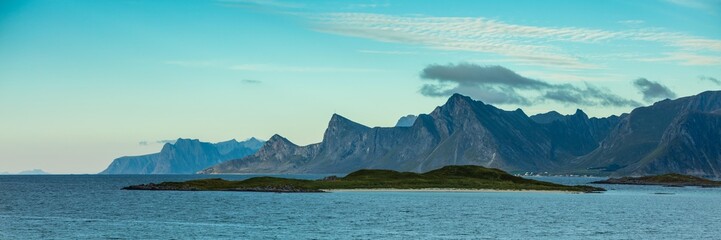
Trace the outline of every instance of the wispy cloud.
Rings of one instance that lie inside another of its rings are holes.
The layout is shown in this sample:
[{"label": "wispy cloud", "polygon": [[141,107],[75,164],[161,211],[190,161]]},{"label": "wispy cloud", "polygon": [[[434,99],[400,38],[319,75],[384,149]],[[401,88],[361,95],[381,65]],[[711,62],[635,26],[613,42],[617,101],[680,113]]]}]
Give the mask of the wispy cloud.
[{"label": "wispy cloud", "polygon": [[626,20],[616,21],[620,24],[628,26],[636,27],[641,25],[645,23],[645,21],[636,19],[628,19],[630,20]]},{"label": "wispy cloud", "polygon": [[679,6],[680,6],[697,9],[705,11],[710,13],[714,13],[715,12],[721,8],[721,0],[667,0],[665,1]]},{"label": "wispy cloud", "polygon": [[154,142],[160,144],[164,144],[168,143],[171,144],[175,144],[177,140],[178,139],[170,139],[166,140],[158,140]]},{"label": "wispy cloud", "polygon": [[372,54],[391,55],[413,55],[418,54],[417,52],[407,51],[389,51],[371,50],[358,50],[358,52],[368,54]]},{"label": "wispy cloud", "polygon": [[699,75],[699,79],[703,81],[708,81],[714,83],[718,85],[721,85],[721,80],[719,80],[716,78],[708,76],[701,75],[700,77]]},{"label": "wispy cloud", "polygon": [[173,144],[177,141],[175,140],[159,140],[151,142],[143,140],[138,142],[138,145],[143,146],[148,146],[152,144],[164,144],[168,143]]},{"label": "wispy cloud", "polygon": [[228,67],[230,68],[228,69],[246,71],[269,72],[285,72],[308,73],[313,73],[336,72],[372,72],[383,71],[379,69],[363,68],[355,68],[333,67],[318,67],[296,66],[289,66],[269,64],[239,64]]},{"label": "wispy cloud", "polygon": [[217,62],[211,61],[189,61],[177,60],[174,60],[170,61],[166,61],[165,64],[180,66],[187,67],[206,67],[217,66],[218,64]]},{"label": "wispy cloud", "polygon": [[523,71],[516,71],[520,74],[527,76],[533,76],[537,78],[544,79],[556,82],[595,82],[614,81],[625,78],[624,74],[604,73],[578,73],[568,74],[563,72],[547,71],[525,70]]},{"label": "wispy cloud", "polygon": [[[682,52],[700,57],[715,58],[721,51],[721,40],[710,39],[654,28],[638,28],[622,31],[572,27],[546,27],[512,24],[480,17],[451,17],[403,16],[363,13],[331,13],[308,16],[315,30],[327,33],[371,39],[379,41],[412,44],[440,50],[480,52],[497,54],[525,63],[546,66],[555,66],[570,69],[585,69],[600,68],[597,64],[589,62],[566,50],[563,43],[573,43],[597,45],[602,44],[613,46],[614,41],[634,41],[642,43],[654,43],[672,52]],[[706,64],[710,61],[688,61],[677,59],[686,64]]]},{"label": "wispy cloud", "polygon": [[721,56],[714,56],[702,55],[694,53],[680,52],[670,52],[668,53],[664,53],[664,56],[659,57],[647,58],[639,58],[638,61],[653,62],[662,62],[666,61],[677,62],[682,65],[692,65],[696,66],[711,65],[721,65]]},{"label": "wispy cloud", "polygon": [[223,4],[226,4],[226,6],[243,7],[258,7],[258,6],[262,7],[283,8],[302,8],[306,6],[300,3],[296,3],[284,1],[270,0],[219,0],[217,1]]},{"label": "wispy cloud", "polygon": [[258,80],[248,79],[244,79],[242,80],[241,81],[241,82],[249,84],[258,84],[262,83],[262,82]]},{"label": "wispy cloud", "polygon": [[[339,67],[328,66],[330,67],[300,66],[295,66],[271,64],[237,64],[223,63],[215,61],[184,61],[174,60],[163,62],[166,64],[184,67],[205,67],[241,71],[264,72],[283,72],[306,73],[322,73],[345,72],[379,72],[385,70],[370,68]],[[247,80],[250,81],[257,81],[255,80]]]},{"label": "wispy cloud", "polygon": [[377,8],[390,7],[391,5],[391,4],[387,2],[382,2],[384,3],[357,3],[348,5],[349,10],[350,9],[369,8]]},{"label": "wispy cloud", "polygon": [[316,30],[329,33],[366,38],[387,42],[396,42],[420,45],[436,49],[495,53],[501,55],[546,64],[560,64],[568,67],[579,68],[593,68],[593,66],[582,62],[577,58],[551,46],[530,43],[542,37],[583,41],[597,41],[604,38],[602,32],[594,31],[587,31],[584,36],[570,34],[572,29],[547,29],[527,26],[513,25],[483,18],[427,17],[406,17],[376,14],[358,13],[332,13],[312,17]]}]

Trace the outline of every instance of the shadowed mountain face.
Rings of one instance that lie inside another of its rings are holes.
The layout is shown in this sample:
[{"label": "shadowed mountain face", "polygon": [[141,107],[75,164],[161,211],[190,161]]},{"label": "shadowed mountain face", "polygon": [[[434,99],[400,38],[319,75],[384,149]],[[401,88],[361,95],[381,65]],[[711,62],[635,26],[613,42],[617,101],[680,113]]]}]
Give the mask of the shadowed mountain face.
[{"label": "shadowed mountain face", "polygon": [[605,118],[589,118],[582,110],[577,110],[575,114],[561,117],[543,124],[548,131],[548,137],[555,143],[555,147],[562,149],[564,151],[554,151],[553,154],[568,154],[566,155],[556,155],[551,158],[556,159],[569,159],[589,153],[598,147],[600,143],[619,122],[620,118],[616,116],[612,116]]},{"label": "shadowed mountain face", "polygon": [[214,144],[200,141],[196,139],[178,139],[174,144],[166,143],[159,153],[137,156],[128,156],[115,159],[101,174],[173,174],[194,173],[203,169],[227,160],[241,158],[252,154],[256,152],[263,142],[252,137],[251,139],[241,142],[234,140],[227,141]]},{"label": "shadowed mountain face", "polygon": [[530,117],[532,120],[536,122],[541,124],[545,124],[564,119],[564,115],[561,114],[555,111],[550,111],[550,112],[534,115]]},{"label": "shadowed mountain face", "polygon": [[594,174],[607,174],[618,176],[659,174],[673,172],[700,176],[721,177],[721,125],[719,112],[721,108],[721,92],[713,92],[709,91],[698,95],[674,100],[666,100],[658,102],[651,106],[637,108],[624,117],[597,149],[569,165],[565,171],[585,171]]},{"label": "shadowed mountain face", "polygon": [[559,168],[574,158],[592,151],[618,121],[617,117],[590,119],[581,111],[569,116],[561,116],[543,123],[536,122],[521,110],[505,111],[461,95],[455,94],[444,104],[429,114],[420,114],[410,127],[369,128],[338,115],[332,116],[322,142],[305,146],[297,146],[279,135],[274,136],[255,154],[244,158],[225,162],[204,170],[200,173],[346,173],[361,169],[383,169],[422,172],[450,165],[476,165],[499,168],[509,171],[550,171]]}]

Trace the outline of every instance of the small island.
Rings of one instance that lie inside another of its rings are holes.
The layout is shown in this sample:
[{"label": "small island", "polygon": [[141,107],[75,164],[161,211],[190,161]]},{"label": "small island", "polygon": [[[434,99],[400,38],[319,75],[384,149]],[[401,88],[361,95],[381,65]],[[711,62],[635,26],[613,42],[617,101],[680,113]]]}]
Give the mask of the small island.
[{"label": "small island", "polygon": [[672,173],[670,174],[657,175],[640,177],[632,177],[610,178],[606,180],[591,182],[597,184],[615,184],[638,185],[659,185],[671,187],[697,186],[700,187],[721,187],[721,182],[715,181],[693,176]]},{"label": "small island", "polygon": [[122,188],[128,190],[164,190],[187,191],[239,191],[262,192],[321,192],[341,190],[431,190],[455,191],[474,190],[541,191],[588,192],[598,192],[605,191],[605,189],[591,186],[569,186],[517,177],[498,169],[488,168],[478,166],[466,165],[464,166],[448,166],[424,173],[400,172],[389,170],[359,170],[342,177],[331,176],[318,180],[309,180],[267,177],[256,177],[240,181],[229,181],[218,178],[194,180],[182,182],[169,182],[135,185]]}]

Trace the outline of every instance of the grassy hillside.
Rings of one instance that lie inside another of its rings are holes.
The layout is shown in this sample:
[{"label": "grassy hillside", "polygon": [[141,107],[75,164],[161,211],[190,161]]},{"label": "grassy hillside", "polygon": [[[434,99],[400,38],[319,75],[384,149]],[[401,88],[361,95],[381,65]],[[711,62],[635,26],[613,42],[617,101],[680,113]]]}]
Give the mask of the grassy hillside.
[{"label": "grassy hillside", "polygon": [[257,177],[239,181],[229,181],[221,179],[205,179],[182,182],[165,182],[158,184],[147,184],[131,186],[124,188],[130,190],[173,190],[196,191],[257,191],[280,192],[319,192],[325,189],[425,189],[433,188],[454,189],[532,190],[587,192],[604,191],[604,189],[588,186],[569,186],[521,178],[509,174],[500,170],[474,166],[448,166],[424,173],[400,172],[388,170],[360,170],[349,174],[343,178],[330,177],[320,180],[307,180],[267,177]]}]

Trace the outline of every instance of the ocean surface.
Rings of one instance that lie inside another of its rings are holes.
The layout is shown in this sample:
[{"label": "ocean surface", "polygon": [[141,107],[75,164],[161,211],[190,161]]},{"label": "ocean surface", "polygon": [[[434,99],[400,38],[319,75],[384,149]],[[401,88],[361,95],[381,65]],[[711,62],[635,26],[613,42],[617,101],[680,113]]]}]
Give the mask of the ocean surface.
[{"label": "ocean surface", "polygon": [[[373,192],[293,193],[131,191],[119,190],[124,186],[150,182],[177,181],[210,177],[195,175],[51,175],[21,176],[0,175],[0,239],[721,239],[721,189],[687,187],[673,188],[650,186],[621,186],[603,185],[609,192],[597,194],[543,193],[531,192]],[[536,179],[567,184],[583,184],[599,178],[535,177]],[[228,179],[244,179],[255,175],[213,175]],[[312,179],[324,177],[320,175],[285,175]]]}]

